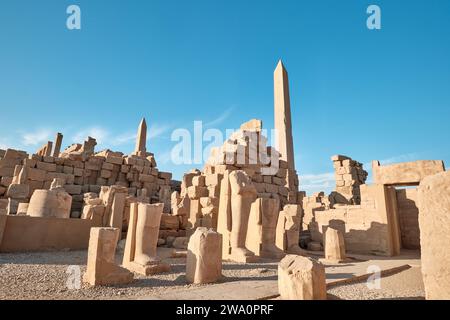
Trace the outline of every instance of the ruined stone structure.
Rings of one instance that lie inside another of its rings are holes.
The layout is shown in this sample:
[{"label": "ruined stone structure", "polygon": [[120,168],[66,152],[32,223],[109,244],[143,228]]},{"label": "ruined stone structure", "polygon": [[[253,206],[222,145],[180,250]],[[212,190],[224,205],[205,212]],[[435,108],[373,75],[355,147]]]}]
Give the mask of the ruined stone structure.
[{"label": "ruined stone structure", "polygon": [[130,213],[130,225],[129,223],[123,262],[123,266],[132,271],[145,275],[149,275],[169,271],[171,267],[167,264],[162,262],[157,256],[156,251],[160,224],[163,208],[163,204],[132,203]]},{"label": "ruined stone structure", "polygon": [[[4,211],[9,215],[26,215],[33,217],[86,219],[95,221],[97,226],[114,227],[125,233],[127,229],[131,204],[136,202],[163,203],[166,211],[161,226],[166,229],[162,236],[184,236],[179,218],[169,215],[171,203],[170,195],[176,186],[172,181],[171,173],[161,172],[157,169],[154,155],[146,151],[146,124],[144,119],[140,125],[136,144],[139,149],[132,155],[126,156],[121,153],[108,150],[95,153],[96,140],[90,136],[83,144],[73,144],[61,152],[62,134],[57,134],[52,157],[51,143],[49,142],[44,150],[32,155],[12,149],[0,150],[0,200]],[[77,247],[86,241],[71,241]],[[46,220],[50,227],[53,223]],[[120,234],[119,239],[124,236]]]},{"label": "ruined stone structure", "polygon": [[[58,133],[54,153],[59,157],[51,156],[51,149],[49,154],[37,154],[29,155],[24,152],[10,149],[0,151],[0,197],[6,197],[17,204],[28,202],[35,190],[49,190],[52,181],[56,178],[64,180],[64,189],[73,197],[71,212],[80,217],[83,207],[83,194],[88,193],[100,193],[102,186],[111,186],[116,185],[127,188],[129,195],[136,196],[145,189],[151,202],[164,202],[168,213],[170,209],[171,179],[171,173],[161,172],[157,169],[154,155],[146,152],[144,143],[146,126],[144,119],[140,126],[140,133],[137,144],[142,149],[138,155],[125,156],[121,153],[107,150],[95,154],[96,140],[90,137],[84,144],[76,144],[67,148],[59,154],[58,148],[62,142],[62,135]],[[13,183],[25,165],[27,172],[27,177],[20,185]],[[15,214],[13,209],[9,214]]]},{"label": "ruined stone structure", "polygon": [[188,246],[188,249],[186,265],[186,277],[188,282],[198,284],[212,283],[218,281],[222,276],[222,236],[218,233],[209,228],[199,227],[190,238]]},{"label": "ruined stone structure", "polygon": [[450,299],[450,252],[448,248],[448,244],[450,240],[450,171],[446,171],[435,175],[431,175],[423,179],[420,184],[418,193],[420,233],[422,272],[427,299]]},{"label": "ruined stone structure", "polygon": [[311,258],[294,255],[289,255],[282,259],[278,266],[278,286],[281,299],[288,300],[326,300],[327,298],[325,270],[324,266],[320,263]]},{"label": "ruined stone structure", "polygon": [[336,191],[333,195],[333,203],[356,204],[360,204],[361,200],[359,186],[365,183],[368,174],[363,168],[362,164],[348,157],[340,155],[336,155],[332,157],[333,164],[335,171]]},{"label": "ruined stone structure", "polygon": [[328,263],[335,264],[344,262],[346,259],[345,245],[343,233],[340,231],[331,227],[328,227],[324,237],[325,237],[324,244],[325,242],[325,257],[323,260],[324,263]]},{"label": "ruined stone structure", "polygon": [[86,282],[93,286],[102,285],[114,285],[130,283],[133,279],[133,274],[127,270],[119,266],[115,262],[115,255],[116,247],[120,232],[119,229],[113,228],[92,228],[91,230],[89,244],[87,265],[87,269],[83,279]]}]

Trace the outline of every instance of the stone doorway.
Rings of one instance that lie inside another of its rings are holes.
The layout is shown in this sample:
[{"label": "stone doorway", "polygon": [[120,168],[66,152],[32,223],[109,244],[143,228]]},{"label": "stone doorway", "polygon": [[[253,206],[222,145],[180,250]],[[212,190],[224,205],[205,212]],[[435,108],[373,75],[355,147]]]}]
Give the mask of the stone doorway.
[{"label": "stone doorway", "polygon": [[414,250],[420,250],[420,233],[418,216],[419,218],[419,210],[417,204],[417,187],[397,187],[396,190],[398,216],[401,239],[401,247],[405,249]]}]

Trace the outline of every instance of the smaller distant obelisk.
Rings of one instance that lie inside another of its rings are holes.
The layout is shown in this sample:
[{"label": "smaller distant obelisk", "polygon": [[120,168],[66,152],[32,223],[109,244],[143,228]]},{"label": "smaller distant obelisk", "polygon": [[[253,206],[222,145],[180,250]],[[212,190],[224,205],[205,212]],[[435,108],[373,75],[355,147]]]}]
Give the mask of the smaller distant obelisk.
[{"label": "smaller distant obelisk", "polygon": [[134,154],[141,157],[145,157],[146,155],[146,148],[147,130],[147,126],[145,118],[143,118],[139,126],[137,134],[135,151]]}]

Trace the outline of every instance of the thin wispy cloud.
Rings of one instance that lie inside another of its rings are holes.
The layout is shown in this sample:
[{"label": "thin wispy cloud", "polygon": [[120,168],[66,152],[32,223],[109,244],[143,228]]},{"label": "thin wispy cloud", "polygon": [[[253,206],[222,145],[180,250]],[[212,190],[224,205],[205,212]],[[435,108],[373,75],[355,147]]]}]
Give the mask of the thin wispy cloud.
[{"label": "thin wispy cloud", "polygon": [[112,145],[118,146],[134,142],[135,141],[137,136],[136,133],[131,132],[127,132],[127,133],[120,134],[112,139],[110,140]]},{"label": "thin wispy cloud", "polygon": [[51,138],[53,131],[49,129],[45,129],[43,128],[35,131],[22,133],[21,140],[22,145],[27,146],[35,146],[47,142],[52,139]]},{"label": "thin wispy cloud", "polygon": [[71,139],[73,143],[83,143],[89,136],[96,139],[98,144],[104,144],[109,136],[109,132],[105,129],[101,127],[93,127],[89,128],[83,129],[74,134]]},{"label": "thin wispy cloud", "polygon": [[166,125],[154,124],[148,129],[147,137],[147,141],[160,137],[168,131],[169,131],[171,127],[170,125]]},{"label": "thin wispy cloud", "polygon": [[328,192],[332,190],[335,185],[335,181],[334,172],[326,172],[328,173],[311,174],[307,174],[299,176],[300,182],[300,189],[307,192],[308,195],[315,192],[324,191]]},{"label": "thin wispy cloud", "polygon": [[212,127],[220,124],[224,122],[231,114],[234,108],[232,107],[231,107],[227,109],[215,119],[211,121],[204,124],[205,127]]}]

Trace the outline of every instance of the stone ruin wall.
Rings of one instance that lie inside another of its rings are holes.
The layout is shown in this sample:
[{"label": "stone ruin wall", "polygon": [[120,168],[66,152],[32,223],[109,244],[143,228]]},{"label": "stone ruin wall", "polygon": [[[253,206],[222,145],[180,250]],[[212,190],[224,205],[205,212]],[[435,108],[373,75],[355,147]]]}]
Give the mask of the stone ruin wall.
[{"label": "stone ruin wall", "polygon": [[[172,195],[172,214],[182,217],[182,227],[193,231],[198,227],[205,227],[217,229],[220,190],[225,171],[243,170],[247,173],[256,189],[258,198],[274,198],[279,200],[281,210],[287,204],[301,204],[304,194],[298,191],[298,177],[295,170],[290,170],[286,161],[279,160],[279,155],[273,147],[267,146],[267,140],[262,133],[262,123],[258,120],[252,120],[243,124],[240,129],[232,134],[222,147],[212,149],[210,158],[202,171],[194,170],[184,175],[180,193],[176,192]],[[263,161],[259,158],[252,162],[251,150],[268,157]],[[270,168],[270,158],[277,159],[273,172]],[[245,154],[245,161],[241,161],[241,156]],[[254,150],[257,145],[259,150]]]},{"label": "stone ruin wall", "polygon": [[[178,189],[177,183],[172,180],[172,173],[158,171],[153,153],[148,153],[144,156],[131,155],[125,156],[121,153],[108,150],[95,153],[94,148],[96,144],[95,139],[89,138],[83,145],[79,144],[72,145],[56,157],[50,155],[49,144],[40,149],[37,154],[30,155],[25,152],[11,149],[5,150],[0,150],[0,210],[5,214],[23,214],[27,212],[20,212],[22,207],[26,208],[35,190],[49,190],[54,179],[60,179],[63,183],[63,188],[72,198],[70,218],[79,218],[83,215],[89,215],[90,206],[102,206],[107,207],[112,205],[113,199],[105,199],[104,195],[112,188],[121,190],[126,194],[125,199],[123,218],[123,225],[126,230],[128,212],[131,202],[139,201],[151,203],[164,202],[164,212],[170,213],[170,196],[173,190]],[[162,227],[179,230],[178,218],[163,218]],[[26,176],[25,181],[18,181],[21,170],[25,168]]]}]

